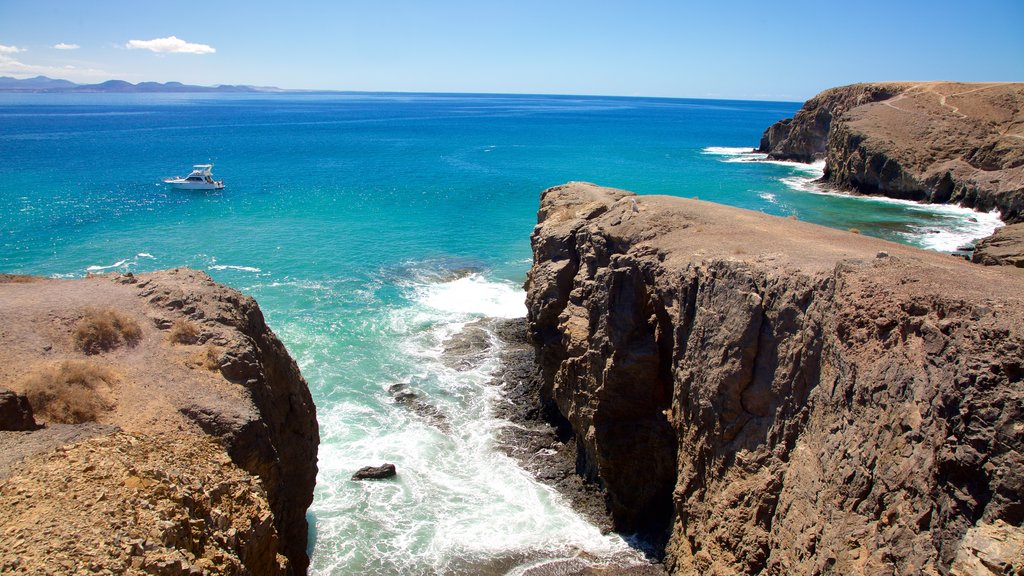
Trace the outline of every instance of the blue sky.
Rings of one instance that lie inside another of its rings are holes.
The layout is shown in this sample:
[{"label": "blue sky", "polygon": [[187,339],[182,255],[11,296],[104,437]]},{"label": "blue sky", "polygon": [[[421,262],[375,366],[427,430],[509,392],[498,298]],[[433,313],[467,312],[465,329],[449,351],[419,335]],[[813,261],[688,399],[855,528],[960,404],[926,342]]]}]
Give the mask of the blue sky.
[{"label": "blue sky", "polygon": [[110,79],[176,81],[197,84],[251,84],[295,88],[381,91],[544,93],[803,100],[830,86],[874,80],[1024,81],[1024,0],[931,1],[715,1],[696,3],[679,0],[550,0],[538,1],[390,0],[282,2],[218,0],[194,1],[108,1],[0,0],[0,75],[60,77],[83,83]]}]

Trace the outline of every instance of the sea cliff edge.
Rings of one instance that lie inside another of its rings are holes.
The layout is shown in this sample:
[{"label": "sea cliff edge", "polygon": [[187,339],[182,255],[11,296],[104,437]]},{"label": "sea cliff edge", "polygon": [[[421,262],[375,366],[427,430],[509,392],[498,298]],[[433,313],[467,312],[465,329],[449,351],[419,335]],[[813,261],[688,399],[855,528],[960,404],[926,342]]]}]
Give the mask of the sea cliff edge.
[{"label": "sea cliff edge", "polygon": [[932,203],[954,203],[984,211],[998,209],[1005,223],[1024,223],[1024,83],[882,82],[849,85],[826,90],[805,103],[793,118],[782,120],[765,129],[758,150],[772,159],[805,162],[826,160],[823,181],[840,189]]},{"label": "sea cliff edge", "polygon": [[4,519],[0,540],[0,571],[6,574],[78,573],[241,574],[305,574],[308,566],[306,511],[311,502],[317,469],[318,427],[311,394],[293,359],[266,323],[254,299],[214,282],[207,274],[187,269],[175,269],[147,274],[104,275],[69,281],[0,274],[0,386],[14,392],[0,395],[20,410],[0,411],[0,514]]},{"label": "sea cliff edge", "polygon": [[532,240],[534,259],[527,281],[528,326],[541,376],[540,407],[554,406],[571,428],[577,452],[577,472],[603,489],[615,529],[664,543],[665,564],[673,574],[997,574],[1021,568],[1024,539],[1024,407],[1024,270],[1010,266],[982,266],[945,255],[788,219],[687,199],[634,194],[585,183],[571,183],[544,191]]}]

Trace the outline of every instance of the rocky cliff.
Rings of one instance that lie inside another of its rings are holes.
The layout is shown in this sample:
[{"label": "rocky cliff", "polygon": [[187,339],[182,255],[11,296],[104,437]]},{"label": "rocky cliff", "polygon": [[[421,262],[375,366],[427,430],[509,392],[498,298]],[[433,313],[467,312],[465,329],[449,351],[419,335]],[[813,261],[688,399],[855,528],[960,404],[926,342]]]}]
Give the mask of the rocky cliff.
[{"label": "rocky cliff", "polygon": [[319,437],[313,401],[297,366],[265,322],[255,300],[213,282],[208,275],[184,268],[137,276],[114,275],[67,281],[5,276],[0,285],[0,386],[27,400],[35,419],[45,426],[34,431],[0,432],[0,509],[5,521],[0,537],[0,570],[5,573],[74,573],[80,570],[172,574],[208,573],[304,574],[308,564],[306,510],[312,501]]},{"label": "rocky cliff", "polygon": [[988,265],[997,265],[1014,266],[1024,268],[1024,223],[1020,223],[1002,227],[996,230],[992,236],[983,239],[978,242],[972,256],[972,262]]},{"label": "rocky cliff", "polygon": [[645,196],[573,182],[544,192],[533,237],[534,263],[528,278],[528,321],[542,375],[542,402],[553,402],[576,434],[578,472],[602,486],[617,529],[665,541],[666,565],[676,574],[995,574],[1024,569],[1024,427],[1024,305],[1020,291],[1024,271],[1011,267],[984,267],[939,254],[757,213],[679,198]]},{"label": "rocky cliff", "polygon": [[998,209],[1007,223],[1024,221],[1024,83],[974,83],[926,82],[857,84],[828,90],[809,100],[797,114],[766,129],[758,149],[775,159],[807,162],[824,159],[826,164],[824,180],[833,185],[864,193],[937,203],[958,203],[984,211]]}]

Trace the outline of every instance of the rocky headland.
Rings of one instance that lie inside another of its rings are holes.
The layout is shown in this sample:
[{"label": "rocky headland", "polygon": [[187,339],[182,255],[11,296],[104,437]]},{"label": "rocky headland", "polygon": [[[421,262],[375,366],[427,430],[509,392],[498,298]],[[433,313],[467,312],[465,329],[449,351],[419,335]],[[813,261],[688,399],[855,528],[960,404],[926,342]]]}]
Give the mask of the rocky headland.
[{"label": "rocky headland", "polygon": [[640,535],[663,548],[666,567],[674,574],[1012,574],[1024,570],[1024,300],[1024,270],[1011,266],[981,266],[961,259],[792,220],[683,198],[643,196],[584,183],[572,183],[545,191],[532,239],[534,262],[528,277],[528,327],[540,373],[540,392],[532,404],[575,449],[575,470],[603,490],[614,529]]},{"label": "rocky headland", "polygon": [[7,574],[305,574],[308,565],[306,509],[312,501],[319,436],[313,401],[296,364],[267,325],[254,299],[214,282],[208,275],[183,268],[147,274],[98,276],[75,281],[0,275],[0,389],[0,435],[0,572]]},{"label": "rocky headland", "polygon": [[773,159],[806,162],[825,159],[824,181],[841,189],[932,203],[955,203],[985,211],[998,209],[1006,223],[1024,222],[1024,83],[888,82],[849,85],[824,91],[805,103],[793,118],[780,121],[765,130],[758,150]]}]

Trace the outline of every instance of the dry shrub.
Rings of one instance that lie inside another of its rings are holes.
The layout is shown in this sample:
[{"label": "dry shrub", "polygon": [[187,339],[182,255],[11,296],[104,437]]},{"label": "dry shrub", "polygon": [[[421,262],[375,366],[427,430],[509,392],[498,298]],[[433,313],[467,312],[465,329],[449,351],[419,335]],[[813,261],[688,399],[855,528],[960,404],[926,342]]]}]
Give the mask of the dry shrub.
[{"label": "dry shrub", "polygon": [[196,324],[186,319],[176,319],[173,324],[168,335],[169,340],[173,343],[186,344],[193,344],[197,341],[199,334],[199,329]]},{"label": "dry shrub", "polygon": [[70,360],[36,371],[24,379],[23,388],[35,414],[40,415],[50,422],[73,424],[96,421],[100,414],[113,408],[114,404],[109,398],[109,392],[116,380],[116,375],[110,368],[89,361],[77,360]]},{"label": "dry shrub", "polygon": [[75,345],[86,354],[94,354],[104,351],[112,350],[122,344],[133,346],[141,339],[142,333],[140,326],[136,321],[110,308],[103,309],[89,308],[77,326],[73,336]]},{"label": "dry shrub", "polygon": [[216,371],[220,369],[221,350],[218,347],[208,346],[202,356],[202,364],[207,370]]},{"label": "dry shrub", "polygon": [[207,345],[185,358],[185,364],[190,368],[202,368],[211,371],[219,371],[222,348],[210,345]]}]

